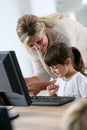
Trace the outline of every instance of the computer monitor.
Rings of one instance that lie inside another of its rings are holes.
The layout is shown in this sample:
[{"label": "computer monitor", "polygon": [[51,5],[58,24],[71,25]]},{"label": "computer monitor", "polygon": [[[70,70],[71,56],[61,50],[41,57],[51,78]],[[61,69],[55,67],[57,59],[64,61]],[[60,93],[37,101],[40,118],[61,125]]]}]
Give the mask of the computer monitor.
[{"label": "computer monitor", "polygon": [[25,82],[23,78],[22,73],[20,69],[18,61],[16,56],[15,51],[0,51],[0,105],[15,106],[27,106],[31,104],[31,99],[27,90],[27,88]]}]

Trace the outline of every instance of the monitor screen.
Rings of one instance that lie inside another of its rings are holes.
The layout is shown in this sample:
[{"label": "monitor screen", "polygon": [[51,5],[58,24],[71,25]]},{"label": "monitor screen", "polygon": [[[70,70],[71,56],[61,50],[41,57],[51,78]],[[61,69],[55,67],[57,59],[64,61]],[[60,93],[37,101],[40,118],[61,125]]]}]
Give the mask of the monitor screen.
[{"label": "monitor screen", "polygon": [[0,51],[0,105],[6,105],[10,106],[8,105],[15,106],[27,106],[31,104],[31,99],[27,90],[25,82],[21,72],[20,68],[16,55],[14,51]]}]

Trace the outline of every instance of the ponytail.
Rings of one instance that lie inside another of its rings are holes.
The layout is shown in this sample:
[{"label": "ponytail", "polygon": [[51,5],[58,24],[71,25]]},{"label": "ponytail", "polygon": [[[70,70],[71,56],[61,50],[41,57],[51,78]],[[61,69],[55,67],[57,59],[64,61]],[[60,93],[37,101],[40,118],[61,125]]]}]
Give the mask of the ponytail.
[{"label": "ponytail", "polygon": [[85,66],[83,61],[82,56],[80,52],[77,48],[73,47],[71,47],[74,57],[74,66],[75,70],[79,71],[80,72],[85,75],[86,75],[85,72]]}]

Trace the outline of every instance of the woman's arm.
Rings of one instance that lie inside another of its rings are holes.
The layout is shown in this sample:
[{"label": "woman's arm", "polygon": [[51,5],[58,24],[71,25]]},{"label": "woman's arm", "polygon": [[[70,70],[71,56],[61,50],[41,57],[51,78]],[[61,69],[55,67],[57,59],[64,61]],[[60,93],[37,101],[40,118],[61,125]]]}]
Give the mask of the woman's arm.
[{"label": "woman's arm", "polygon": [[33,76],[34,77],[26,78],[25,79],[25,80],[27,88],[28,89],[30,94],[32,95],[36,95],[42,90],[46,90],[46,87],[51,84],[55,83],[55,80],[46,82],[41,82],[37,77]]},{"label": "woman's arm", "polygon": [[40,57],[37,52],[34,51],[27,47],[25,49],[29,58],[30,59],[31,59],[32,64],[34,71],[34,77],[37,77],[40,81],[45,82],[45,81],[49,81],[51,77],[46,70],[42,63],[40,59]]}]

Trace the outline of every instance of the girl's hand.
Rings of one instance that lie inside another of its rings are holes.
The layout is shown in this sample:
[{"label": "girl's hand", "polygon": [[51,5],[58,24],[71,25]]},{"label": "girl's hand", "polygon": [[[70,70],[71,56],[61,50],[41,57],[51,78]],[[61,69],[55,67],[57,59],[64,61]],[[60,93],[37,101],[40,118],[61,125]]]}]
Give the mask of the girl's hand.
[{"label": "girl's hand", "polygon": [[57,92],[59,87],[53,84],[50,85],[49,86],[48,84],[47,89],[49,96],[56,96],[56,92]]}]

